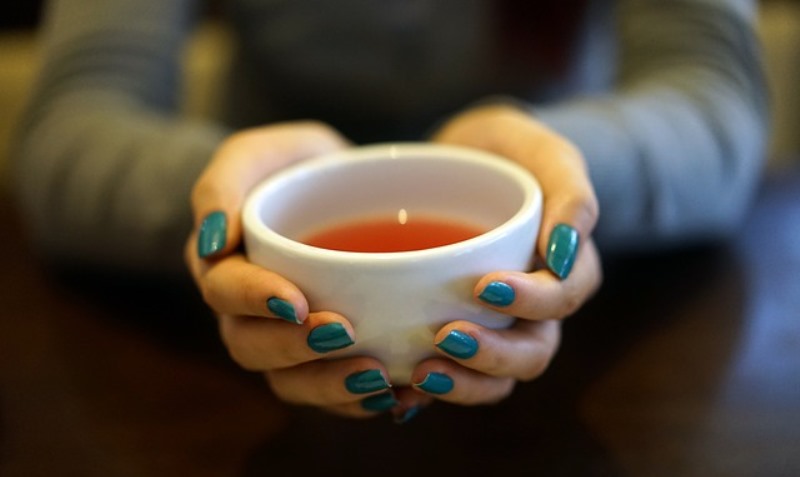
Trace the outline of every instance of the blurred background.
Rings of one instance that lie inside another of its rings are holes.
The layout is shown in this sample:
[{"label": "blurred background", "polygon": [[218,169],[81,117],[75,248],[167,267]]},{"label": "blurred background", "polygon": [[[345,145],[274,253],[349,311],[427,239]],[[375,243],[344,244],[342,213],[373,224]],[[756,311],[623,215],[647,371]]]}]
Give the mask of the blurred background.
[{"label": "blurred background", "polygon": [[[780,169],[800,151],[800,93],[797,88],[800,75],[800,0],[762,0],[760,7],[760,32],[765,50],[766,66],[773,97],[773,130],[770,144],[769,165],[771,169]],[[29,0],[25,2],[6,3],[0,9],[0,188],[8,187],[8,143],[14,130],[18,115],[23,108],[39,62],[36,30],[41,14],[41,0]],[[214,86],[220,79],[225,68],[226,52],[231,45],[231,37],[225,29],[209,19],[197,32],[187,47],[185,58],[188,81],[184,104],[187,112],[194,115],[207,115],[217,103]]]},{"label": "blurred background", "polygon": [[[763,0],[760,5],[760,31],[765,52],[766,69],[773,96],[773,129],[769,153],[769,166],[773,169],[784,167],[800,150],[800,95],[797,90],[800,76],[800,0]],[[9,139],[13,133],[16,119],[23,107],[38,64],[38,55],[36,29],[40,18],[41,0],[28,0],[24,2],[5,3],[0,9],[0,187],[7,187],[9,177],[7,164]],[[193,78],[187,85],[184,107],[191,115],[207,115],[217,103],[214,85],[219,81],[226,66],[226,53],[231,45],[231,36],[220,26],[210,19],[198,31],[187,47],[185,56],[187,76]]]}]

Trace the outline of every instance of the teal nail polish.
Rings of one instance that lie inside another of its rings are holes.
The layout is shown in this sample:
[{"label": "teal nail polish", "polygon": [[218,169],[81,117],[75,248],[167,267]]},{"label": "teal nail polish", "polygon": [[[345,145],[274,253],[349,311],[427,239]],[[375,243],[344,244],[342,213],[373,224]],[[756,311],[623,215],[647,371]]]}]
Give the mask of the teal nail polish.
[{"label": "teal nail polish", "polygon": [[388,411],[390,409],[399,404],[391,391],[377,395],[368,397],[362,400],[361,403],[362,408],[369,411],[380,412]]},{"label": "teal nail polish", "polygon": [[297,318],[294,306],[291,303],[276,297],[272,297],[267,300],[267,309],[278,317],[286,321],[298,324],[300,323]]},{"label": "teal nail polish", "polygon": [[576,257],[579,243],[579,236],[576,229],[566,224],[557,224],[551,233],[547,249],[546,263],[550,270],[562,279],[566,279],[570,273]]},{"label": "teal nail polish", "polygon": [[199,257],[204,258],[214,254],[226,246],[227,221],[224,212],[218,211],[211,213],[205,217],[200,227],[198,236],[197,249]]},{"label": "teal nail polish", "polygon": [[422,382],[418,383],[414,383],[414,386],[426,392],[433,394],[444,394],[449,392],[453,389],[454,385],[452,378],[445,374],[432,372],[426,375]]},{"label": "teal nail polish", "polygon": [[417,415],[421,409],[418,405],[413,407],[409,408],[401,415],[396,417],[394,421],[398,424],[403,424],[407,422]]},{"label": "teal nail polish", "polygon": [[478,342],[474,338],[467,334],[457,330],[453,330],[447,335],[445,339],[440,342],[436,346],[448,354],[460,359],[467,359],[475,355],[478,350]]},{"label": "teal nail polish", "polygon": [[339,323],[330,323],[328,324],[319,326],[313,329],[308,335],[307,342],[310,348],[319,353],[325,353],[344,348],[355,343],[350,337],[343,325]]},{"label": "teal nail polish", "polygon": [[515,292],[513,288],[507,284],[502,282],[495,281],[488,284],[484,289],[479,296],[480,299],[488,304],[501,307],[510,305],[515,300]]},{"label": "teal nail polish", "polygon": [[348,391],[355,394],[363,394],[388,389],[389,385],[381,371],[376,369],[373,369],[354,373],[346,377],[345,382],[345,386]]}]

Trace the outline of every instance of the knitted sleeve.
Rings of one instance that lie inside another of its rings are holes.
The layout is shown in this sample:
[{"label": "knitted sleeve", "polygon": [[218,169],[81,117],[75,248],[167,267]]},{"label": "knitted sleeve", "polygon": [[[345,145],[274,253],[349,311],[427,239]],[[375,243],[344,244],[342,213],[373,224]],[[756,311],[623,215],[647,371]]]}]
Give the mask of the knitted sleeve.
[{"label": "knitted sleeve", "polygon": [[768,121],[767,94],[761,67],[759,46],[755,30],[756,4],[745,0],[628,0],[618,2],[616,15],[620,65],[613,90],[608,94],[584,97],[536,109],[537,116],[575,142],[586,156],[602,208],[597,233],[599,243],[611,249],[645,249],[725,236],[735,230],[747,212],[760,177]]},{"label": "knitted sleeve", "polygon": [[182,270],[182,245],[191,227],[188,199],[192,184],[225,133],[220,126],[182,118],[176,113],[180,97],[180,53],[197,9],[195,0],[55,0],[49,4],[42,27],[43,65],[12,154],[18,197],[25,221],[29,224],[38,249],[56,261],[147,271]]}]

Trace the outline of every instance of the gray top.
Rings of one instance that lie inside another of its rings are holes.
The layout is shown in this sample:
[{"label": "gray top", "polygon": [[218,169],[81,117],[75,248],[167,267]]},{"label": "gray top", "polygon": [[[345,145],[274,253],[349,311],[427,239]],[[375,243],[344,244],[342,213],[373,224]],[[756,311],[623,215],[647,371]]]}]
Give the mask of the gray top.
[{"label": "gray top", "polygon": [[[743,0],[590,1],[580,17],[559,2],[546,14],[521,2],[478,0],[335,0],[228,0],[223,17],[233,23],[238,45],[224,117],[206,121],[181,117],[176,108],[181,97],[179,55],[203,5],[199,0],[51,0],[43,25],[44,65],[20,131],[14,155],[18,196],[40,250],[57,260],[144,270],[181,270],[183,245],[192,224],[188,199],[191,186],[222,138],[235,128],[284,119],[311,118],[325,120],[359,142],[421,139],[440,121],[475,102],[498,95],[514,98],[579,146],[587,159],[602,209],[596,237],[605,250],[650,249],[718,237],[733,231],[747,211],[759,178],[766,134],[767,101],[755,30],[756,2]],[[567,49],[559,39],[573,24],[575,42]],[[498,4],[519,10],[498,14]]]}]

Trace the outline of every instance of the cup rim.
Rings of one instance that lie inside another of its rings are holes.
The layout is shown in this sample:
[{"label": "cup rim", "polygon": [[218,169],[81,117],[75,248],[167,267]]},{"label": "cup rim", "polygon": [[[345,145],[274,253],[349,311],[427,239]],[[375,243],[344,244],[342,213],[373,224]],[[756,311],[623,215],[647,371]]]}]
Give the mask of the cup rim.
[{"label": "cup rim", "polygon": [[[408,262],[461,254],[483,244],[493,242],[509,233],[514,227],[536,215],[542,204],[542,194],[540,184],[528,170],[506,158],[488,151],[461,146],[430,143],[402,142],[393,142],[358,146],[316,156],[281,169],[265,178],[247,195],[242,212],[242,225],[246,242],[249,235],[297,257],[313,258],[317,260],[359,262]],[[440,246],[418,250],[389,252],[360,252],[327,249],[306,244],[282,235],[264,223],[260,217],[261,197],[277,184],[290,179],[296,175],[312,173],[322,167],[336,167],[346,160],[350,165],[354,161],[378,161],[417,156],[435,157],[445,159],[453,157],[492,168],[515,180],[523,189],[523,201],[510,218],[490,230],[469,239]]]}]

